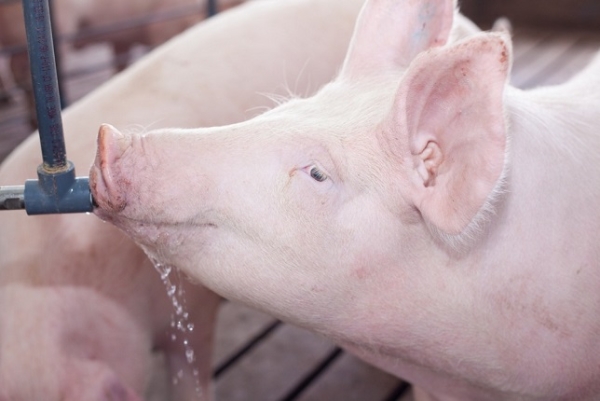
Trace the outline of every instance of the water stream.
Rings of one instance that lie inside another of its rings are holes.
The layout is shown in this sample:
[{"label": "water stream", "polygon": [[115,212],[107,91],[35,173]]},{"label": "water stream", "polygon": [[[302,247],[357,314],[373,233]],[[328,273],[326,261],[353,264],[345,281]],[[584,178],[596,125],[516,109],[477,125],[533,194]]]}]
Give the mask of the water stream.
[{"label": "water stream", "polygon": [[[195,352],[189,341],[189,337],[194,331],[194,324],[190,321],[186,303],[185,292],[182,284],[182,279],[179,271],[171,266],[161,263],[157,258],[150,256],[152,253],[146,252],[149,256],[159,274],[162,281],[173,306],[174,310],[171,316],[171,327],[170,340],[174,342],[179,340],[183,346],[186,360],[191,367],[195,360]],[[199,370],[193,367],[192,372],[195,390],[199,400],[203,399],[203,393],[200,383]],[[173,375],[172,380],[173,385],[178,385],[185,376],[184,372],[181,368]]]}]

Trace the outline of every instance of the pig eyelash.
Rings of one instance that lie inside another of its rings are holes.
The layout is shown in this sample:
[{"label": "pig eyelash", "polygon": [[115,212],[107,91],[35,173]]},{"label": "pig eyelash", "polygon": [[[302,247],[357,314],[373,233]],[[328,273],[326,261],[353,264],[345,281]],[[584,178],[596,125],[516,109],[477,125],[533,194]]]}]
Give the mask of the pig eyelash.
[{"label": "pig eyelash", "polygon": [[323,182],[327,180],[328,176],[316,166],[311,166],[309,172],[310,176],[315,180],[319,182]]}]

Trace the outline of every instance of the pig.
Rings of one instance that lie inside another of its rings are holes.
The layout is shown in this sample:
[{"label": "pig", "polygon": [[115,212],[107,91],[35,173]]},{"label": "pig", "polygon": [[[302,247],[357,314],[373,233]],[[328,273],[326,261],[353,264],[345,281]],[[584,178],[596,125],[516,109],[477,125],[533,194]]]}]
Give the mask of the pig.
[{"label": "pig", "polygon": [[600,169],[600,55],[582,72],[564,85],[521,91],[507,83],[511,67],[511,37],[505,32],[483,32],[454,43],[447,43],[451,6],[447,0],[368,0],[361,13],[345,60],[338,76],[311,98],[293,99],[248,121],[227,126],[190,129],[174,128],[132,133],[102,124],[98,137],[98,152],[89,174],[98,217],[118,227],[164,264],[173,266],[224,297],[242,302],[325,336],[374,365],[415,384],[417,400],[460,401],[510,400],[600,400],[600,210],[594,201],[600,198],[600,182],[594,172]]},{"label": "pig", "polygon": [[[128,56],[131,48],[137,44],[156,46],[188,28],[205,17],[206,1],[200,2],[189,0],[151,1],[144,0],[126,1],[110,1],[53,0],[53,22],[57,25],[55,30],[64,40],[59,42],[59,51],[63,57],[74,49],[78,49],[91,43],[110,42],[115,56],[115,66],[119,71],[125,68],[129,61]],[[21,1],[16,1],[0,5],[0,41],[5,46],[26,46],[26,38]],[[35,127],[33,98],[31,88],[28,58],[26,51],[14,53],[10,58],[11,70],[17,85],[26,92],[32,123]],[[154,22],[111,33],[98,34],[74,40],[77,34],[89,30],[100,30],[104,27],[126,22],[130,20],[154,14],[158,15],[185,11],[189,14],[161,21]],[[241,0],[222,0],[219,5],[223,10],[241,3]]]},{"label": "pig", "polygon": [[[176,342],[171,341],[171,316],[176,314],[161,278],[144,252],[120,231],[90,215],[61,215],[28,217],[22,212],[0,212],[0,401],[194,400],[212,400],[211,373],[211,349],[215,316],[221,298],[206,287],[177,281],[173,273],[166,279],[184,289],[189,316],[187,322],[194,324],[194,330],[185,332],[195,354],[193,364],[187,363],[180,331]],[[273,105],[272,97],[287,96],[290,89],[307,96],[334,77],[342,62],[363,0],[267,0],[242,5],[198,25],[152,52],[136,64],[67,109],[63,116],[67,154],[76,166],[84,166],[94,157],[97,126],[106,118],[135,130],[138,124],[160,128],[175,125],[183,127],[207,126],[239,122]],[[37,135],[32,135],[0,165],[0,185],[16,185],[33,176],[41,159]],[[179,380],[177,385],[172,384],[173,375]],[[184,371],[182,380],[176,374]]]}]

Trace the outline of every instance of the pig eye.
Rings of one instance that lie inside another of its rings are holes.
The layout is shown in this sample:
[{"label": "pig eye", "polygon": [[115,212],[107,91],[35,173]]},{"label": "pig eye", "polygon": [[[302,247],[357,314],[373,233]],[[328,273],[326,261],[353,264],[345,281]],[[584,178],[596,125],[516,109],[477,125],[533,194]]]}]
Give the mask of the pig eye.
[{"label": "pig eye", "polygon": [[318,167],[314,166],[310,168],[310,176],[315,180],[319,182],[324,182],[328,178],[326,174],[319,169]]}]

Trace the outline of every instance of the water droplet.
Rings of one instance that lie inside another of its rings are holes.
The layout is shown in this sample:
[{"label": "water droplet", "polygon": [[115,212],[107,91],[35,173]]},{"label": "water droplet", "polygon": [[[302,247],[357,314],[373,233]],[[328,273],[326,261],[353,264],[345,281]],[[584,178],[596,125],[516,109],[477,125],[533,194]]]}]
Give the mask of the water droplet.
[{"label": "water droplet", "polygon": [[[189,313],[184,309],[187,309],[185,295],[183,285],[177,285],[182,282],[177,270],[171,266],[160,263],[155,254],[148,249],[143,249],[151,259],[163,282],[167,293],[173,306],[174,313],[171,314],[171,321],[170,323],[172,330],[177,330],[184,333],[193,331],[195,327],[193,323],[189,321]],[[184,347],[186,359],[190,365],[195,361],[195,353],[188,340],[183,335],[179,337]],[[203,400],[203,391],[200,382],[199,373],[199,369],[193,369],[194,383],[198,400]],[[177,385],[182,382],[184,375],[184,371],[179,369],[172,379],[173,385]],[[178,341],[178,337],[173,331],[170,336],[172,342]],[[177,273],[174,277],[169,277],[172,272]]]},{"label": "water droplet", "polygon": [[186,358],[188,362],[190,364],[194,362],[194,351],[191,349],[187,349],[186,352]]},{"label": "water droplet", "polygon": [[162,280],[166,280],[168,277],[172,269],[170,266],[164,266],[164,267],[161,272],[161,278]]}]

